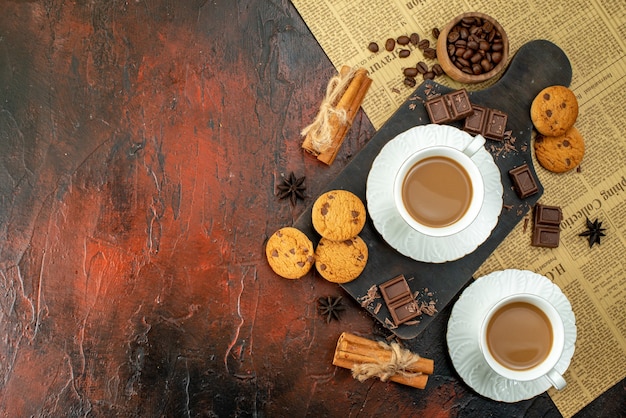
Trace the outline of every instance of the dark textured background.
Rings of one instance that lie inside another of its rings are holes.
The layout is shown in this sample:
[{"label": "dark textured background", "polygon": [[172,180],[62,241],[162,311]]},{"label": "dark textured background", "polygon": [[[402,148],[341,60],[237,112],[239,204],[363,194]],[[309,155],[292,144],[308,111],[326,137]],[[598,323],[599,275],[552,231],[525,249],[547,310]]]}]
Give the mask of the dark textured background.
[{"label": "dark textured background", "polygon": [[[316,313],[317,297],[343,294],[341,289],[312,274],[296,282],[275,277],[265,262],[262,243],[271,232],[292,222],[375,132],[367,118],[360,112],[335,164],[327,168],[301,152],[299,130],[314,118],[326,83],[335,71],[289,1],[242,0],[138,1],[4,1],[0,10],[0,415],[10,417],[47,416],[141,417],[403,416],[441,417],[486,416],[558,417],[559,413],[545,394],[524,402],[504,404],[481,398],[459,380],[447,356],[444,337],[447,308],[413,345],[437,364],[425,391],[374,381],[359,384],[347,371],[330,365],[336,339],[344,329],[372,338],[387,335],[348,297],[342,322],[327,324]],[[585,417],[626,415],[624,381],[578,414]],[[294,208],[274,196],[275,185],[291,171],[307,177],[307,200]]]}]

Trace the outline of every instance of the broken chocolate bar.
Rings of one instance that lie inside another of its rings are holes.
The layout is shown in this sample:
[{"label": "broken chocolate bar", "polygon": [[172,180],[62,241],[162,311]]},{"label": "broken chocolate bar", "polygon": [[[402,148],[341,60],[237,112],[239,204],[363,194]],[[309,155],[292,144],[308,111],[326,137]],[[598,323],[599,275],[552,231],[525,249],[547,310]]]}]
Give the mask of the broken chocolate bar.
[{"label": "broken chocolate bar", "polygon": [[448,122],[452,120],[452,117],[446,103],[444,96],[440,96],[435,98],[428,100],[425,104],[426,109],[432,123],[439,124],[443,124]]},{"label": "broken chocolate bar", "polygon": [[467,132],[475,135],[484,133],[483,132],[486,118],[488,113],[486,108],[481,106],[476,105],[472,105],[473,110],[473,114],[467,117],[465,120],[463,129]]},{"label": "broken chocolate bar", "polygon": [[498,110],[494,109],[489,109],[488,115],[486,119],[486,122],[483,135],[486,138],[501,141],[503,140],[504,134],[506,129],[506,125],[508,118],[507,114]]},{"label": "broken chocolate bar", "polygon": [[398,326],[420,315],[421,311],[417,306],[407,282],[403,275],[399,275],[380,285],[379,290],[385,301],[392,317],[394,324]]},{"label": "broken chocolate bar", "polygon": [[532,234],[532,246],[555,248],[559,246],[560,234],[560,225],[562,218],[562,211],[560,207],[538,204],[535,205],[533,236]]},{"label": "broken chocolate bar", "polygon": [[425,102],[425,107],[432,123],[443,124],[463,119],[473,114],[473,109],[466,90],[464,89],[460,89],[447,94],[430,99]]},{"label": "broken chocolate bar", "polygon": [[535,224],[558,226],[560,225],[562,218],[562,212],[561,207],[544,205],[540,204],[535,204],[535,215],[534,220]]},{"label": "broken chocolate bar", "polygon": [[486,138],[499,141],[503,140],[508,118],[507,114],[498,110],[472,104],[473,115],[466,117],[463,129],[467,132],[475,135],[480,134]]},{"label": "broken chocolate bar", "polygon": [[560,228],[558,227],[542,225],[535,225],[533,230],[532,243],[533,246],[542,247],[555,248],[559,246],[560,234]]},{"label": "broken chocolate bar", "polygon": [[538,187],[534,177],[527,163],[510,170],[509,173],[513,183],[513,186],[520,199],[523,199],[534,194],[538,192]]}]

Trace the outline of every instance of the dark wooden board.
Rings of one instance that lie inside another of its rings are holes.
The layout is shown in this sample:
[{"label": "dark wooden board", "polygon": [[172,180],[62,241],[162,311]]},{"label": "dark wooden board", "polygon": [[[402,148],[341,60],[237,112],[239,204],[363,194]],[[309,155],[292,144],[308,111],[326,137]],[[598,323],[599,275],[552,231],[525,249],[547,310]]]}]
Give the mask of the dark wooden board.
[{"label": "dark wooden board", "polygon": [[[469,93],[471,102],[503,111],[508,114],[507,130],[511,130],[515,141],[510,143],[516,149],[504,149],[505,143],[487,140],[486,148],[492,154],[501,174],[503,189],[503,208],[496,226],[488,239],[473,252],[457,260],[444,263],[430,263],[418,262],[399,253],[386,243],[369,218],[360,235],[368,245],[369,253],[368,263],[362,274],[355,280],[341,286],[356,300],[364,296],[372,285],[382,283],[398,274],[404,274],[408,279],[412,291],[422,293],[426,289],[432,292],[438,309],[442,310],[468,282],[472,275],[528,212],[543,193],[543,187],[539,184],[539,192],[521,201],[513,190],[507,171],[526,162],[534,172],[531,155],[531,142],[532,122],[530,118],[530,108],[533,98],[544,88],[551,85],[570,85],[572,73],[571,66],[567,57],[559,47],[545,40],[536,40],[523,45],[514,56],[502,78],[487,89]],[[324,190],[342,189],[351,191],[365,201],[366,197],[366,180],[372,163],[384,145],[400,133],[412,127],[431,123],[423,105],[424,99],[436,93],[443,94],[453,90],[432,81],[424,81],[332,182]],[[435,317],[424,315],[418,325],[403,325],[392,330],[384,321],[391,317],[382,299],[377,299],[384,305],[377,313],[373,312],[376,304],[370,304],[366,309],[384,326],[391,329],[400,339],[416,338]],[[316,243],[320,239],[311,224],[311,204],[294,225],[304,232]],[[454,126],[461,127],[460,122],[455,122]]]}]

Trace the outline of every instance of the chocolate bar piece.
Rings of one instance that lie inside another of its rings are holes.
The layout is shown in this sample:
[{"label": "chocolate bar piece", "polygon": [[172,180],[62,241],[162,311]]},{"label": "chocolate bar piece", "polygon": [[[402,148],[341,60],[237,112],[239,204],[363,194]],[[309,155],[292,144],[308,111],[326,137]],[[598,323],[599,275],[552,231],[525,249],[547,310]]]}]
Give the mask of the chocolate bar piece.
[{"label": "chocolate bar piece", "polygon": [[460,89],[447,94],[430,99],[425,102],[425,107],[432,123],[443,124],[459,120],[472,115],[473,113],[472,105],[466,90],[464,89]]},{"label": "chocolate bar piece", "polygon": [[534,177],[528,165],[524,164],[520,166],[510,170],[509,174],[512,180],[514,188],[520,199],[523,199],[534,194],[538,192],[538,187]]},{"label": "chocolate bar piece", "polygon": [[480,134],[489,139],[501,141],[503,140],[505,130],[508,119],[507,114],[498,110],[472,104],[473,114],[467,117],[465,120],[463,129],[467,132],[475,135]]},{"label": "chocolate bar piece", "polygon": [[559,246],[560,234],[560,229],[559,227],[544,225],[535,225],[533,230],[532,241],[532,246],[542,247],[555,248]]},{"label": "chocolate bar piece", "polygon": [[463,129],[467,132],[475,135],[482,134],[487,116],[488,111],[487,108],[477,105],[472,105],[473,110],[473,114],[467,117],[465,120]]},{"label": "chocolate bar piece", "polygon": [[403,275],[399,275],[388,281],[379,285],[379,290],[385,301],[392,317],[394,324],[398,326],[420,315],[421,311],[417,306],[407,282]]},{"label": "chocolate bar piece", "polygon": [[407,294],[411,296],[411,291],[403,275],[400,275],[380,285],[379,286],[379,290],[388,306],[391,305],[400,300],[406,297]]},{"label": "chocolate bar piece", "polygon": [[459,120],[467,117],[473,114],[472,105],[470,101],[466,89],[461,89],[453,92],[449,93],[445,96],[448,101],[449,108],[452,115],[453,121]]},{"label": "chocolate bar piece", "polygon": [[503,140],[504,135],[508,118],[507,114],[498,110],[494,109],[489,109],[488,115],[487,117],[483,135],[486,138],[501,141]]},{"label": "chocolate bar piece", "polygon": [[417,304],[414,300],[410,300],[400,304],[389,307],[390,311],[393,321],[397,326],[412,319],[419,315],[422,312],[418,308]]},{"label": "chocolate bar piece", "polygon": [[562,211],[560,207],[556,206],[551,206],[539,204],[535,204],[535,215],[534,220],[535,224],[548,225],[555,226],[559,226],[562,220]]},{"label": "chocolate bar piece", "polygon": [[449,110],[444,96],[440,96],[429,100],[425,102],[425,106],[428,114],[432,123],[439,124],[443,124],[448,122],[452,120],[452,116]]},{"label": "chocolate bar piece", "polygon": [[534,219],[534,225],[532,239],[532,246],[555,248],[559,246],[560,234],[560,225],[562,218],[562,212],[561,207],[536,204],[534,210],[535,210]]}]

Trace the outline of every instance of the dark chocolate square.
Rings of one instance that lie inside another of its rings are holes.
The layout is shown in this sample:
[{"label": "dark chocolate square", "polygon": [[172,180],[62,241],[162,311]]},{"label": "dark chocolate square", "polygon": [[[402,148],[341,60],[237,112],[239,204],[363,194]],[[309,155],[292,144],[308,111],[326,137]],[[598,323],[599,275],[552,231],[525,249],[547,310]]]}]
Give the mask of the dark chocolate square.
[{"label": "dark chocolate square", "polygon": [[399,275],[388,281],[384,283],[379,285],[379,290],[385,301],[387,305],[391,305],[398,301],[408,297],[412,299],[412,294],[408,285],[408,284],[403,275]]},{"label": "dark chocolate square", "polygon": [[447,94],[446,97],[448,101],[452,121],[454,121],[462,119],[472,115],[473,113],[472,105],[470,101],[466,89],[461,89]]},{"label": "dark chocolate square", "polygon": [[559,226],[562,220],[562,211],[560,207],[556,206],[551,206],[539,204],[535,204],[535,212],[534,223],[544,225]]},{"label": "dark chocolate square", "polygon": [[508,117],[505,113],[495,109],[489,109],[487,119],[485,124],[483,137],[494,140],[502,141],[505,133]]},{"label": "dark chocolate square", "polygon": [[536,224],[533,230],[532,245],[538,247],[542,247],[555,248],[559,246],[560,234],[560,229],[559,227],[544,225],[538,225]]},{"label": "dark chocolate square", "polygon": [[520,199],[523,199],[538,192],[538,187],[534,177],[530,169],[526,163],[520,166],[510,170],[509,174],[512,180],[514,188]]},{"label": "dark chocolate square", "polygon": [[475,135],[482,134],[487,112],[487,108],[477,105],[472,105],[473,110],[473,114],[469,116],[465,119],[464,124],[463,130],[470,133]]},{"label": "dark chocolate square", "polygon": [[425,106],[428,114],[432,123],[438,124],[442,124],[451,121],[452,117],[449,110],[444,97],[440,96],[429,100],[425,102]]},{"label": "dark chocolate square", "polygon": [[420,315],[421,311],[418,307],[416,302],[412,299],[393,306],[389,308],[393,321],[395,325],[400,325]]}]

